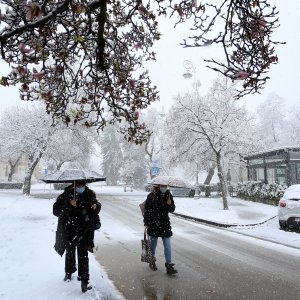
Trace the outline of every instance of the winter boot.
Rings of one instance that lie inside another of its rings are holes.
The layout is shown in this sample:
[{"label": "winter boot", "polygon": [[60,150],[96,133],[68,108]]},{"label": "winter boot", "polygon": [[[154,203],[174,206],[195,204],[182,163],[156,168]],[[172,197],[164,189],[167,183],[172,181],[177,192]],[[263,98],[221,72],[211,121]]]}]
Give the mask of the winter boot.
[{"label": "winter boot", "polygon": [[64,281],[70,282],[72,277],[72,274],[70,273],[66,273],[64,279]]},{"label": "winter boot", "polygon": [[154,259],[150,264],[149,262],[149,266],[151,270],[156,271],[157,269],[156,262],[155,264],[156,260]]},{"label": "winter boot", "polygon": [[90,286],[88,286],[88,281],[86,280],[81,280],[81,289],[84,294],[85,292],[92,289],[92,287]]},{"label": "winter boot", "polygon": [[168,275],[173,275],[178,273],[178,272],[175,268],[174,270],[174,265],[173,263],[167,264],[169,263],[165,263],[166,270]]}]

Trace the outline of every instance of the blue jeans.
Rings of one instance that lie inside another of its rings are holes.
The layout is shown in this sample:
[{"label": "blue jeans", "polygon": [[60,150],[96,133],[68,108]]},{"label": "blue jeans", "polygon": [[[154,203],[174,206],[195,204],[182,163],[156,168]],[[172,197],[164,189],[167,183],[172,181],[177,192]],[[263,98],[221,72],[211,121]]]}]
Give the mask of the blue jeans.
[{"label": "blue jeans", "polygon": [[[162,237],[162,239],[164,247],[164,252],[166,263],[170,264],[172,261],[171,244],[171,238],[169,237]],[[156,237],[150,236],[151,250],[154,257],[155,255],[156,247],[157,245],[158,237]]]}]

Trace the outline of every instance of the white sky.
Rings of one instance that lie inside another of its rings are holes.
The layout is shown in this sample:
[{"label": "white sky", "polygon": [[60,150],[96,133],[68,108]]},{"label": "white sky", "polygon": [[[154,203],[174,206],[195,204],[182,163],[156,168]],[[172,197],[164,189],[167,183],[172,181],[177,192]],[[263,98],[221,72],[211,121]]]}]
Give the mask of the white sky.
[{"label": "white sky", "polygon": [[[202,59],[209,59],[217,56],[220,50],[215,47],[197,48],[189,48],[183,49],[179,44],[187,35],[182,26],[174,29],[172,21],[166,20],[162,23],[164,35],[158,44],[156,49],[157,57],[157,63],[152,65],[150,71],[154,83],[158,86],[161,93],[161,99],[159,107],[164,106],[167,110],[173,102],[173,97],[179,92],[185,91],[192,88],[193,79],[186,80],[181,76],[184,73],[183,60],[190,60],[196,68],[196,78],[201,81],[202,85],[200,89],[204,94],[210,87],[211,81],[218,77],[218,73],[205,67],[206,63]],[[243,100],[249,110],[253,112],[259,104],[266,100],[270,93],[275,92],[286,101],[287,105],[292,105],[300,103],[299,72],[300,68],[299,49],[300,34],[297,15],[300,10],[300,0],[272,0],[269,2],[275,4],[279,12],[279,19],[281,26],[274,31],[273,40],[278,41],[286,42],[286,45],[278,45],[275,51],[279,58],[279,63],[272,66],[269,74],[270,78],[261,94],[256,94],[244,97]]]},{"label": "white sky", "polygon": [[[150,65],[150,73],[153,83],[157,85],[160,91],[161,101],[153,106],[160,108],[163,106],[167,110],[172,104],[174,96],[191,88],[194,79],[185,80],[182,76],[184,71],[183,60],[190,60],[196,69],[196,78],[202,82],[201,90],[204,94],[209,88],[213,79],[217,78],[217,73],[205,67],[204,59],[209,59],[218,55],[219,50],[214,47],[203,48],[183,49],[179,44],[187,34],[183,25],[173,30],[173,22],[168,19],[161,21],[161,30],[163,36],[156,46],[154,50],[157,54],[157,62]],[[276,49],[279,59],[279,64],[271,66],[270,77],[271,77],[262,93],[244,97],[243,101],[248,109],[253,112],[259,104],[267,98],[270,93],[275,92],[285,100],[286,104],[290,106],[298,104],[300,99],[299,79],[300,61],[298,54],[299,49],[300,32],[298,28],[298,13],[300,10],[300,0],[271,0],[270,3],[274,3],[280,12],[279,16],[281,25],[274,33],[274,41],[286,41],[287,45],[278,45]],[[1,98],[0,113],[4,109],[10,106],[23,103],[19,100],[18,87],[4,87],[0,86],[0,94]],[[8,68],[0,59],[0,76],[7,74]]]},{"label": "white sky", "polygon": [[[83,295],[80,289],[80,284],[76,279],[77,273],[73,274],[75,279],[68,283],[63,281],[64,271],[64,260],[53,249],[57,218],[52,215],[52,206],[55,200],[55,195],[50,199],[40,199],[22,195],[21,190],[0,190],[0,261],[1,265],[0,280],[0,298],[4,300],[30,300],[34,299],[53,300],[68,300],[123,299],[108,279],[106,272],[97,262],[92,255],[89,255],[92,290]],[[229,198],[230,211],[223,211],[221,198],[198,199],[190,198],[175,198],[176,212],[212,220],[225,222],[230,219],[232,223],[246,224],[259,222],[277,214],[276,207],[237,199]],[[241,227],[230,230],[223,229],[223,234],[227,236],[234,236],[251,244],[262,245],[290,255],[299,256],[300,234],[293,232],[284,232],[279,229],[277,218],[272,221],[260,226]],[[96,244],[100,247],[106,239],[105,234],[114,237],[110,242],[115,243],[121,241],[125,243],[134,239],[140,245],[140,240],[132,230],[119,220],[109,218],[104,209],[100,214],[105,217],[101,230],[96,232]],[[101,186],[96,183],[90,186],[101,195],[102,192],[123,198],[135,205],[138,214],[138,204],[144,200],[147,192],[137,191],[124,193],[122,187],[111,187]],[[32,193],[49,193],[49,185],[37,184],[32,186]],[[187,234],[177,226],[174,230],[178,236]],[[253,238],[246,235],[254,236],[274,241],[275,243]],[[211,235],[220,230],[211,226]],[[284,246],[279,243],[290,245],[299,249]],[[199,229],[204,226],[207,230],[209,227],[199,224]],[[236,231],[243,233],[243,235],[237,235]],[[142,220],[141,214],[136,216]],[[115,226],[120,222],[122,226]]]}]

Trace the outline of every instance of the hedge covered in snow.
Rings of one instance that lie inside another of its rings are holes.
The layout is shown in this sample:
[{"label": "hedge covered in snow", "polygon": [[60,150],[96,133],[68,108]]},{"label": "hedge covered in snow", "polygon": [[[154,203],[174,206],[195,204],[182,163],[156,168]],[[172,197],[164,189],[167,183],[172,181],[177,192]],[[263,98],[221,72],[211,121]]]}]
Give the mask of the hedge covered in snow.
[{"label": "hedge covered in snow", "polygon": [[247,181],[245,182],[241,182],[237,184],[236,188],[236,192],[238,197],[253,201],[258,202],[266,203],[276,205],[282,196],[284,192],[287,187],[286,185],[280,185],[275,183],[271,184],[265,184],[259,181]]},{"label": "hedge covered in snow", "polygon": [[23,185],[23,183],[13,182],[0,182],[0,189],[21,189]]},{"label": "hedge covered in snow", "polygon": [[70,183],[54,183],[53,186],[54,186],[54,190],[63,190],[68,186],[72,184]]}]

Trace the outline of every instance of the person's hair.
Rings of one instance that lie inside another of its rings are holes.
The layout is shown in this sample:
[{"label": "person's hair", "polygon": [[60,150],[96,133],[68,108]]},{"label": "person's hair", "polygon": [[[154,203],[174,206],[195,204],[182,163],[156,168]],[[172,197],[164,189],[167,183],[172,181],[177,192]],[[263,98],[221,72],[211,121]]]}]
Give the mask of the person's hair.
[{"label": "person's hair", "polygon": [[86,185],[86,182],[83,180],[77,180],[79,181],[75,181],[75,186],[77,184],[82,185]]},{"label": "person's hair", "polygon": [[159,186],[155,185],[153,185],[152,188],[152,192],[154,192],[155,193],[159,191]]}]

